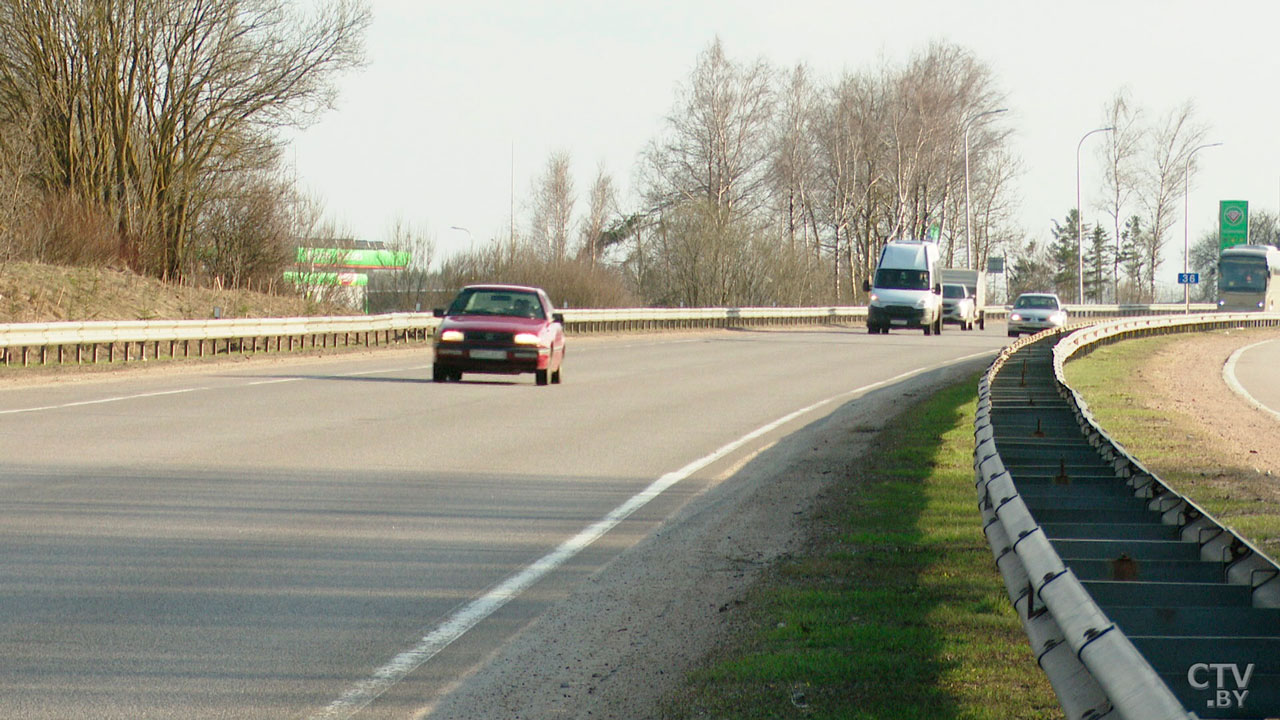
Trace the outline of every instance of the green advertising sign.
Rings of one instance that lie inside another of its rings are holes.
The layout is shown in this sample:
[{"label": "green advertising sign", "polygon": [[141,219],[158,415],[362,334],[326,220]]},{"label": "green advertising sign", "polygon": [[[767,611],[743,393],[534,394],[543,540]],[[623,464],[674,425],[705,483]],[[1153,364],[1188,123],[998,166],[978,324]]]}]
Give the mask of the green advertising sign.
[{"label": "green advertising sign", "polygon": [[410,262],[410,253],[401,251],[298,247],[296,262],[301,265],[312,265],[319,267],[349,269],[404,269]]},{"label": "green advertising sign", "polygon": [[1221,200],[1220,205],[1220,249],[1248,243],[1248,202],[1241,200]]}]

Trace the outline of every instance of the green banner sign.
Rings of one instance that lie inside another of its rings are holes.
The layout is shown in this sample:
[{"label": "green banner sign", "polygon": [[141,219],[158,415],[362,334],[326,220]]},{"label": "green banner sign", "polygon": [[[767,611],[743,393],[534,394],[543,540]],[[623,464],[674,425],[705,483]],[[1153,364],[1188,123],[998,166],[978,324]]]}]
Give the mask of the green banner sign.
[{"label": "green banner sign", "polygon": [[300,265],[309,265],[317,267],[344,269],[403,269],[408,266],[411,257],[410,252],[381,250],[298,247],[296,262]]},{"label": "green banner sign", "polygon": [[1221,200],[1220,205],[1220,249],[1247,243],[1248,239],[1248,202],[1241,200]]}]

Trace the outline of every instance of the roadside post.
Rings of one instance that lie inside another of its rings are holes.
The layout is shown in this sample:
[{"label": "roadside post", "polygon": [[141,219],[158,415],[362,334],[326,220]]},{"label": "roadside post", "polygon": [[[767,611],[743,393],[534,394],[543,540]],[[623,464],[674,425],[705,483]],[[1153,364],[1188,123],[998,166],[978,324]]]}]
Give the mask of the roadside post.
[{"label": "roadside post", "polygon": [[[1181,285],[1195,285],[1199,283],[1199,273],[1189,272],[1184,273],[1178,273],[1178,283]],[[1188,292],[1184,293],[1187,299],[1184,309],[1184,314],[1189,314],[1189,292],[1190,288],[1186,288]]]}]

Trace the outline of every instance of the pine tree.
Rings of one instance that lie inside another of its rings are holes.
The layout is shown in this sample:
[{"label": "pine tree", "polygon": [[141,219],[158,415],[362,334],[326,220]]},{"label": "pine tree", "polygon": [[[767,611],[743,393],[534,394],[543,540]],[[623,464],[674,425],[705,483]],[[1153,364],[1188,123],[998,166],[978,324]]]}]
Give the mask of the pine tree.
[{"label": "pine tree", "polygon": [[1050,252],[1053,264],[1053,282],[1055,290],[1065,302],[1076,302],[1079,258],[1078,253],[1079,248],[1077,231],[1079,220],[1079,212],[1073,208],[1067,214],[1064,223],[1053,222],[1053,241]]},{"label": "pine tree", "polygon": [[1111,244],[1109,235],[1103,227],[1095,224],[1090,228],[1085,227],[1086,237],[1086,244],[1084,288],[1087,301],[1097,303],[1104,302],[1109,284],[1108,277],[1114,251]]}]

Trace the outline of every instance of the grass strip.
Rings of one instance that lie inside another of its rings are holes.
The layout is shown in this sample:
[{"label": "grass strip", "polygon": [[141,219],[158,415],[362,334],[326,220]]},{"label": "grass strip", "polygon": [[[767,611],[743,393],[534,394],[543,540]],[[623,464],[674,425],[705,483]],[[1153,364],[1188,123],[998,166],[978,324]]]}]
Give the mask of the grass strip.
[{"label": "grass strip", "polygon": [[846,470],[824,498],[809,547],[776,566],[752,591],[730,647],[723,648],[704,668],[692,674],[685,689],[663,706],[663,716],[675,720],[698,718],[979,718],[1058,718],[1062,712],[1011,607],[981,529],[972,466],[976,376],[933,395],[902,414],[881,434],[879,449]]},{"label": "grass strip", "polygon": [[[1233,451],[1220,439],[1220,430],[1177,410],[1169,395],[1171,391],[1152,379],[1157,366],[1177,361],[1176,347],[1186,342],[1186,336],[1174,335],[1128,340],[1098,348],[1087,355],[1066,364],[1067,382],[1084,397],[1099,424],[1132,455],[1180,494],[1201,506],[1219,522],[1227,525],[1273,557],[1280,557],[1280,511],[1271,476],[1250,465],[1247,456]],[[1265,439],[1272,430],[1268,424],[1250,430]],[[1206,383],[1217,383],[1217,378],[1205,378]],[[1220,336],[1230,333],[1221,331],[1212,334]],[[1273,336],[1259,333],[1259,339]]]}]

